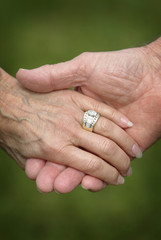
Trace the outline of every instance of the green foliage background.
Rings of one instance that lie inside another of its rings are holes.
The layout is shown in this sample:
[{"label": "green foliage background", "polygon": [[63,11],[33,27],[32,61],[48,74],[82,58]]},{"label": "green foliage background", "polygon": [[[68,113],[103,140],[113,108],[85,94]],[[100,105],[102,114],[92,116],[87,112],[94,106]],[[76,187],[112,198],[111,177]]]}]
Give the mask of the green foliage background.
[{"label": "green foliage background", "polygon": [[[161,173],[161,142],[159,141],[145,153],[143,159],[136,160],[132,163],[133,171],[133,176],[128,178],[123,186],[115,187],[110,187],[99,193],[90,193],[79,188],[70,194],[64,195],[59,195],[54,192],[47,195],[41,194],[36,190],[35,183],[26,178],[24,172],[17,167],[14,161],[1,151],[0,156],[1,163],[0,172],[1,187],[0,208],[0,239],[42,240],[46,239],[67,240],[106,239],[113,240],[117,239],[148,240],[161,238]],[[0,66],[14,76],[19,67],[32,68],[45,64],[55,63],[68,60],[85,51],[105,51],[140,46],[156,39],[161,33],[161,0],[137,0],[83,0],[79,1],[69,0],[36,1],[32,0],[0,0]]]}]

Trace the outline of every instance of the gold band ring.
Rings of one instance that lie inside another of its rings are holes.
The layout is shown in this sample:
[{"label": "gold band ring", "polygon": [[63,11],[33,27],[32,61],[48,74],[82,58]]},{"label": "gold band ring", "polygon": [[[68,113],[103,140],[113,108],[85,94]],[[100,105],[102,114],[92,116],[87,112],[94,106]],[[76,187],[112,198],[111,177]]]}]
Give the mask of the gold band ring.
[{"label": "gold band ring", "polygon": [[100,116],[100,114],[95,111],[91,110],[86,111],[84,114],[82,127],[84,127],[82,128],[88,131],[92,132],[95,125]]}]

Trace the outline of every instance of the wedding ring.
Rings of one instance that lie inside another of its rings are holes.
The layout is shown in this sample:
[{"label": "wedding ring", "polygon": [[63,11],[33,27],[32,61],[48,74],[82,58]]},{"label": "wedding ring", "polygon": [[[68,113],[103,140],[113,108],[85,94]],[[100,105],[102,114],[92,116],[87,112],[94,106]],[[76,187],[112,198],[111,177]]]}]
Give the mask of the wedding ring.
[{"label": "wedding ring", "polygon": [[82,128],[88,131],[92,132],[95,125],[100,116],[100,114],[95,111],[91,110],[86,111],[84,114],[82,127],[84,127]]}]

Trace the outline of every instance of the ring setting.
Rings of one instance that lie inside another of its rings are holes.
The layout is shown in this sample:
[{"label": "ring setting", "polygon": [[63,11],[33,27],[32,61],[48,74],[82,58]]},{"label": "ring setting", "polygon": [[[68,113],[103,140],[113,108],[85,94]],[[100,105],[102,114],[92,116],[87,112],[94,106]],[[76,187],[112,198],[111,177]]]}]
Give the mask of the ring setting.
[{"label": "ring setting", "polygon": [[100,116],[100,114],[93,110],[89,110],[84,113],[83,122],[83,129],[84,129],[88,131],[92,132],[95,125]]}]

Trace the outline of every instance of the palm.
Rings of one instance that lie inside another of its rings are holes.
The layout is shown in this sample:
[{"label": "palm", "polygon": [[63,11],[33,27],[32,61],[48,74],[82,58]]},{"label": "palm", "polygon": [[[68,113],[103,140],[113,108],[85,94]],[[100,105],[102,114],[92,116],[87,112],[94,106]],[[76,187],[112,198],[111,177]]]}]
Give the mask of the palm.
[{"label": "palm", "polygon": [[156,132],[161,119],[159,112],[161,108],[158,103],[161,102],[160,92],[161,84],[155,72],[149,74],[149,68],[145,58],[142,54],[139,49],[131,49],[122,51],[107,53],[89,53],[84,62],[93,62],[88,69],[88,79],[85,85],[82,85],[81,89],[82,93],[100,100],[108,104],[110,104],[124,113],[130,119],[134,122],[135,126],[128,130],[130,135],[141,145],[143,149],[147,148],[150,145],[160,136],[160,132]]}]

